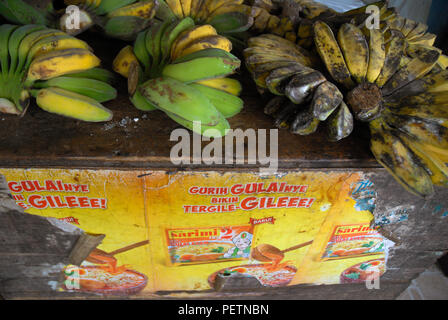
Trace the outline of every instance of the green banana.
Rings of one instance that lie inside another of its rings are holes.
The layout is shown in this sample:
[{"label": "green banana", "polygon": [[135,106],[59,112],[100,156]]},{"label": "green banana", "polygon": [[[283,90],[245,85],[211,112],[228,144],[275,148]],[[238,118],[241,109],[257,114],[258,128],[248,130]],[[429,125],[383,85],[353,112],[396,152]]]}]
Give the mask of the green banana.
[{"label": "green banana", "polygon": [[170,57],[171,49],[173,44],[180,34],[189,29],[193,28],[195,25],[194,20],[189,17],[184,18],[184,19],[173,22],[171,26],[167,28],[165,34],[162,38],[162,43],[161,47],[162,55],[162,60],[164,64],[167,63]]},{"label": "green banana", "polygon": [[214,57],[226,59],[231,60],[239,60],[237,57],[230,53],[224,50],[216,48],[209,48],[198,51],[192,53],[179,58],[173,61],[172,64],[176,64],[186,62],[200,58]]},{"label": "green banana", "polygon": [[177,20],[177,18],[174,14],[170,7],[168,6],[164,0],[158,0],[159,5],[156,14],[156,18],[157,18],[163,21],[173,21]]},{"label": "green banana", "polygon": [[10,58],[10,75],[15,74],[19,56],[19,47],[21,42],[27,35],[37,31],[39,31],[45,28],[45,26],[39,25],[25,25],[18,28],[12,33],[10,37],[8,46]]},{"label": "green banana", "polygon": [[39,41],[47,37],[64,34],[62,31],[54,29],[44,29],[28,34],[21,42],[18,51],[18,59],[19,61],[16,70],[17,71],[21,70],[24,66],[27,60],[28,54],[31,48]]},{"label": "green banana", "polygon": [[160,72],[162,58],[161,43],[163,34],[166,29],[170,24],[170,22],[155,22],[148,30],[146,37],[146,43],[147,51],[151,54],[152,58],[152,63],[151,74],[157,76]]},{"label": "green banana", "polygon": [[104,27],[105,34],[108,36],[119,39],[129,41],[135,40],[136,35],[141,31],[145,29],[150,25],[151,21],[150,19],[145,19],[140,17],[134,16],[119,16],[111,18],[107,21]]},{"label": "green banana", "polygon": [[240,67],[240,60],[236,58],[224,58],[215,56],[213,57],[206,57],[198,58],[184,62],[170,64],[165,67],[162,72],[163,76],[170,77],[186,83],[202,80],[225,76],[231,74]]},{"label": "green banana", "polygon": [[241,112],[244,104],[243,100],[238,97],[218,89],[211,88],[203,85],[193,83],[189,85],[196,89],[206,96],[215,107],[225,118],[229,118],[234,116]]},{"label": "green banana", "polygon": [[153,105],[141,94],[140,90],[136,90],[134,94],[130,98],[130,100],[137,109],[148,112],[149,111],[153,111],[158,109]]},{"label": "green banana", "polygon": [[200,91],[177,80],[167,77],[151,79],[141,85],[139,89],[142,95],[152,104],[161,110],[172,113],[186,120],[193,121],[199,121],[203,124],[209,126],[214,126],[218,124],[220,120],[220,114],[213,105]]},{"label": "green banana", "polygon": [[196,125],[191,121],[187,120],[172,113],[166,112],[167,115],[173,120],[183,126],[203,136],[213,138],[219,138],[225,136],[230,128],[230,124],[228,122],[226,118],[221,115],[218,123],[214,126],[209,126],[201,124],[200,127]]},{"label": "green banana", "polygon": [[83,78],[85,78],[92,79],[111,84],[115,82],[116,80],[115,74],[111,72],[108,70],[100,68],[91,68],[91,69],[76,73],[72,73],[64,75],[64,77]]},{"label": "green banana", "polygon": [[[24,25],[28,24],[43,25],[48,25],[48,22],[44,12],[39,10],[35,7],[29,4],[22,0],[2,0],[0,3],[0,14],[4,15],[7,19],[9,18],[11,22]],[[50,10],[51,6],[47,9]]]},{"label": "green banana", "polygon": [[5,24],[0,26],[0,57],[2,72],[2,77],[6,78],[7,75],[9,70],[9,56],[8,45],[11,34],[16,30],[17,26]]},{"label": "green banana", "polygon": [[132,4],[138,0],[102,0],[99,5],[95,10],[96,14],[100,15],[104,15],[122,7]]},{"label": "green banana", "polygon": [[[0,16],[2,16],[8,21],[15,24],[21,24],[21,20],[20,22],[18,19],[8,7],[1,1],[0,2]],[[6,101],[6,105],[8,104]]]},{"label": "green banana", "polygon": [[63,89],[74,92],[93,99],[99,102],[104,102],[115,99],[117,96],[117,90],[107,83],[93,79],[83,78],[66,77],[62,76],[63,77],[57,77],[49,80],[36,82],[32,87],[39,88],[44,88],[55,87]]},{"label": "green banana", "polygon": [[230,34],[234,33],[238,33],[246,31],[252,26],[253,22],[253,18],[244,13],[240,12],[231,12],[213,16],[209,21],[208,19],[208,24],[212,25],[218,32],[220,34],[230,33]]},{"label": "green banana", "polygon": [[146,32],[139,32],[134,43],[134,45],[133,50],[135,55],[139,61],[144,67],[144,70],[145,74],[149,74],[151,68],[152,62],[152,57],[150,53],[148,51],[146,47]]}]

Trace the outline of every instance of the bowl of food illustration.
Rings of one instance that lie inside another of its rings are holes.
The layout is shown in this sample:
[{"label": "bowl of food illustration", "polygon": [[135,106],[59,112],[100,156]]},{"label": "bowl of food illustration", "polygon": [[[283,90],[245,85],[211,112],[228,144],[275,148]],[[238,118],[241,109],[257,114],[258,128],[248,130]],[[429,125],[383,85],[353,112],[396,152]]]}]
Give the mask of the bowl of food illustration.
[{"label": "bowl of food illustration", "polygon": [[102,266],[83,266],[78,268],[78,274],[79,274],[77,291],[95,293],[109,295],[131,295],[136,294],[143,290],[146,287],[148,279],[145,275],[136,271],[123,268],[115,271],[105,268]]},{"label": "bowl of food illustration", "polygon": [[218,275],[221,277],[231,277],[236,276],[240,279],[244,280],[244,277],[249,277],[257,279],[261,286],[268,287],[280,287],[288,285],[292,280],[297,272],[297,268],[291,265],[283,264],[275,266],[269,263],[264,264],[250,264],[231,267],[222,269],[210,275],[208,279],[209,285],[213,288],[215,288],[215,282]]},{"label": "bowl of food illustration", "polygon": [[385,263],[384,259],[377,259],[371,260],[365,262],[359,263],[348,268],[341,273],[340,278],[340,283],[360,283],[364,282],[368,280],[373,280],[381,276],[385,271]]}]

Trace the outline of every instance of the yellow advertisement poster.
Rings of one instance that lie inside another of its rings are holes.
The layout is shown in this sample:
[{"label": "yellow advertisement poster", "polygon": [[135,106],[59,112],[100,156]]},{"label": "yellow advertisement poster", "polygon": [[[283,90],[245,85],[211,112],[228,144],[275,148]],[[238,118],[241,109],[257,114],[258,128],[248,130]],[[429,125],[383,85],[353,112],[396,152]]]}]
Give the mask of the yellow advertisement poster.
[{"label": "yellow advertisement poster", "polygon": [[385,258],[387,254],[387,241],[375,230],[370,228],[374,198],[373,187],[360,172],[337,171],[327,172],[316,171],[292,172],[269,176],[261,176],[257,173],[229,172],[183,172],[172,174],[164,172],[68,170],[54,169],[5,169],[0,171],[6,177],[10,191],[17,203],[28,213],[57,218],[75,225],[89,233],[105,234],[104,240],[77,270],[80,286],[64,290],[77,290],[102,294],[140,295],[171,291],[212,291],[250,289],[305,284],[331,284],[360,282],[385,273]]}]

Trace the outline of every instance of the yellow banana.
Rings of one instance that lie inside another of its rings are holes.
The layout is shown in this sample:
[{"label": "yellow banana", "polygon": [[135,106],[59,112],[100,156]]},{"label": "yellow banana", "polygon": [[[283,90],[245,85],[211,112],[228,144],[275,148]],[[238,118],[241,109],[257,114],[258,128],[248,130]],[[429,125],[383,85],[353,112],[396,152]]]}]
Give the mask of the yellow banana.
[{"label": "yellow banana", "polygon": [[312,24],[303,22],[299,25],[297,34],[299,38],[308,38],[313,36],[313,28]]},{"label": "yellow banana", "polygon": [[72,36],[64,34],[65,35],[59,35],[47,37],[40,41],[35,44],[30,50],[28,54],[28,59],[34,58],[46,53],[53,51],[72,48],[79,48],[84,49],[91,50],[88,44],[85,42]]},{"label": "yellow banana", "polygon": [[369,48],[370,52],[369,56],[370,56],[368,69],[366,77],[367,81],[374,84],[376,80],[380,74],[385,62],[386,54],[383,34],[380,30],[370,29],[369,32]]},{"label": "yellow banana", "polygon": [[128,78],[131,65],[133,62],[137,62],[138,64],[138,60],[134,53],[133,48],[132,46],[128,45],[122,49],[114,60],[113,63],[113,70],[118,73],[127,78]]},{"label": "yellow banana", "polygon": [[90,50],[76,48],[74,49],[67,49],[49,52],[41,55],[34,60],[29,67],[27,81],[45,80],[60,76],[65,74],[79,72],[87,70],[96,67],[100,65],[100,61]]},{"label": "yellow banana", "polygon": [[153,0],[147,1],[139,1],[130,5],[117,9],[109,13],[108,16],[110,18],[124,16],[134,16],[143,18],[147,19],[151,19],[155,15],[157,2]]},{"label": "yellow banana", "polygon": [[416,106],[423,105],[427,105],[427,104],[436,106],[439,105],[447,105],[448,103],[448,91],[445,91],[441,92],[435,92],[433,93],[427,92],[417,95],[410,97],[406,97],[402,99],[400,103],[406,105],[411,105]]},{"label": "yellow banana", "polygon": [[347,66],[342,52],[330,27],[325,22],[319,21],[314,24],[315,42],[318,52],[332,77],[338,82],[345,85],[348,89],[355,85],[351,79],[350,72]]},{"label": "yellow banana", "polygon": [[427,74],[434,66],[436,64],[440,54],[437,50],[429,50],[429,49],[417,54],[409,63],[397,71],[390,79],[385,85],[382,89],[383,95],[388,95],[401,88],[407,85],[413,81]]},{"label": "yellow banana", "polygon": [[286,32],[284,36],[285,38],[286,39],[292,42],[296,42],[297,38],[296,34],[294,33],[296,32]]},{"label": "yellow banana", "polygon": [[212,88],[221,90],[236,96],[237,96],[241,95],[242,87],[240,82],[234,79],[230,78],[214,78],[216,79],[212,79],[199,81],[196,83],[201,84]]},{"label": "yellow banana", "polygon": [[[271,14],[270,16],[269,12],[264,9],[260,8],[260,14],[254,18],[254,22],[252,27],[252,31],[253,30],[257,32],[261,32],[265,30],[267,28],[269,19],[270,19]],[[273,32],[280,35],[284,35],[284,32],[275,32],[274,28]],[[281,28],[281,23],[277,26]]]},{"label": "yellow banana", "polygon": [[52,88],[41,89],[38,93],[36,99],[37,105],[45,111],[89,122],[100,122],[112,120],[112,112],[104,107],[98,102],[95,100],[73,92],[59,88],[51,87]]},{"label": "yellow banana", "polygon": [[282,49],[277,50],[268,48],[258,47],[252,47],[245,49],[244,54],[245,58],[251,55],[255,55],[276,56],[280,59],[281,58],[285,58],[296,61],[301,64],[305,64],[303,62],[302,56],[298,55],[293,52],[289,50],[280,50]]},{"label": "yellow banana", "polygon": [[297,61],[306,66],[312,66],[312,55],[307,51],[291,42],[276,35],[270,34],[264,34],[257,37],[250,38],[248,41],[248,46],[252,48],[253,47],[265,47],[261,50],[269,50],[273,49],[277,52],[281,52],[286,53],[295,57]]},{"label": "yellow banana", "polygon": [[433,46],[437,38],[437,35],[431,33],[427,33],[422,36],[412,40],[411,43],[416,44],[421,44],[431,46]]},{"label": "yellow banana", "polygon": [[399,183],[412,193],[425,198],[433,194],[434,190],[432,182],[430,177],[424,168],[423,169],[417,161],[415,156],[397,136],[392,133],[392,131],[382,125],[381,118],[371,122],[370,126],[371,130],[371,150],[378,162],[382,164]]},{"label": "yellow banana", "polygon": [[248,15],[251,13],[252,8],[248,6],[239,4],[237,3],[228,3],[219,7],[215,10],[212,12],[210,17],[219,15],[231,12],[240,12],[245,14]]},{"label": "yellow banana", "polygon": [[191,12],[191,8],[192,2],[195,0],[180,0],[181,5],[184,18],[185,17],[189,17]]},{"label": "yellow banana", "polygon": [[448,150],[446,149],[438,148],[434,146],[428,144],[424,144],[423,147],[426,151],[428,151],[432,153],[440,159],[443,163],[448,164]]},{"label": "yellow banana", "polygon": [[447,69],[448,67],[448,56],[444,55],[440,55],[439,60],[438,58],[437,64],[443,69]]},{"label": "yellow banana", "polygon": [[422,36],[426,33],[428,29],[428,25],[422,23],[418,23],[418,25],[407,35],[407,39],[410,41]]},{"label": "yellow banana", "polygon": [[430,177],[434,185],[443,186],[448,185],[448,168],[445,163],[441,160],[437,154],[429,150],[425,149],[424,145],[421,144],[404,134],[399,137],[411,151],[417,156],[419,161],[426,170]]},{"label": "yellow banana", "polygon": [[338,36],[338,41],[344,55],[347,66],[351,74],[357,83],[363,83],[366,77],[369,65],[369,46],[361,30],[357,27],[351,24],[345,24],[339,29]]},{"label": "yellow banana", "polygon": [[229,52],[232,50],[232,45],[231,41],[224,37],[219,35],[212,35],[193,41],[189,46],[185,48],[180,52],[176,58],[179,58],[195,52],[209,48],[215,48],[223,50]]},{"label": "yellow banana", "polygon": [[274,29],[275,31],[280,23],[280,18],[274,15],[270,15],[269,19],[266,26],[266,31],[267,31],[271,33],[275,34]]},{"label": "yellow banana", "polygon": [[400,61],[400,69],[406,67],[404,66],[408,65],[412,60],[413,59],[407,56],[403,56]]},{"label": "yellow banana", "polygon": [[401,31],[406,38],[407,38],[412,31],[418,26],[418,22],[414,21],[410,19],[406,19],[405,22],[405,23],[401,29]]},{"label": "yellow banana", "polygon": [[[190,12],[192,18],[195,19],[200,13],[200,11],[202,8],[203,3],[207,2],[205,1],[207,0],[196,0],[192,1]],[[176,0],[172,0],[170,1],[174,1]]]},{"label": "yellow banana", "polygon": [[179,57],[181,52],[193,42],[205,37],[217,35],[217,31],[210,25],[199,25],[185,31],[180,34],[172,46],[171,53],[171,58],[174,60]]},{"label": "yellow banana", "polygon": [[[182,7],[181,0],[165,0],[167,4],[170,8],[175,16],[181,19],[184,17]],[[191,11],[191,7],[190,5],[190,9]],[[195,0],[197,1],[199,0]]]},{"label": "yellow banana", "polygon": [[432,73],[423,78],[422,80],[425,81],[425,88],[428,93],[436,93],[447,92],[448,90],[448,70],[444,70],[438,73]]},{"label": "yellow banana", "polygon": [[381,71],[379,76],[376,80],[376,84],[381,88],[390,78],[399,69],[402,56],[404,55],[405,45],[405,40],[401,33],[393,30],[391,32],[391,39],[386,45],[386,56],[384,65]]}]

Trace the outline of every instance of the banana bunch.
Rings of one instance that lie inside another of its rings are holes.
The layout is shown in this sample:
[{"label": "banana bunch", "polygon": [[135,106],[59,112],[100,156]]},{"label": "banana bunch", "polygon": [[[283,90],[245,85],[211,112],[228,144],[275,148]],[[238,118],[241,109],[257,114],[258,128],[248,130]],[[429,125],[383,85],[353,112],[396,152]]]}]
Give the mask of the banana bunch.
[{"label": "banana bunch", "polygon": [[[282,9],[280,14],[274,14],[265,7],[255,4],[253,9],[254,23],[252,30],[259,33],[271,33],[292,41],[305,48],[310,49],[314,47],[314,43],[313,24],[317,21],[323,21],[330,25],[333,29],[338,29],[345,23],[349,23],[354,24],[361,28],[365,28],[365,24],[369,16],[366,12],[367,6],[376,5],[380,10],[380,26],[383,33],[389,29],[395,29],[401,31],[409,44],[423,44],[433,46],[436,36],[427,32],[428,26],[402,17],[398,14],[396,9],[389,6],[388,1],[383,0],[343,13],[338,13],[322,4],[312,0],[286,0],[278,3]],[[440,63],[446,65],[448,61],[447,56],[442,56]]]},{"label": "banana bunch", "polygon": [[337,14],[337,12],[322,3],[311,0],[291,0],[291,1],[300,7],[301,15],[303,18],[307,19],[322,18],[322,16],[328,16]]},{"label": "banana bunch", "polygon": [[243,0],[160,0],[159,8],[156,16],[162,20],[182,19],[188,17],[192,18],[196,24],[207,24],[213,26],[220,35],[240,33],[249,29],[253,22],[251,15],[251,7],[247,5],[243,4]]},{"label": "banana bunch", "polygon": [[65,0],[65,5],[77,5],[80,9],[80,28],[71,28],[71,16],[69,12],[61,16],[59,23],[60,29],[70,34],[75,35],[80,33],[90,28],[94,25],[98,25],[104,32],[109,37],[125,40],[134,40],[136,35],[141,31],[147,28],[152,22],[158,8],[159,0]]},{"label": "banana bunch", "polygon": [[[183,126],[205,136],[217,137],[225,135],[230,126],[227,119],[239,113],[243,107],[243,101],[238,97],[242,89],[239,81],[227,77],[236,71],[240,66],[240,60],[231,54],[232,44],[228,39],[218,34],[216,29],[210,25],[196,25],[191,17],[187,17],[180,20],[162,22],[156,21],[150,28],[138,34],[133,46],[127,46],[121,50],[114,61],[113,66],[115,71],[128,79],[128,87],[131,101],[137,109],[144,111],[160,110],[164,112],[172,119]],[[201,127],[197,128],[193,123],[201,121]]]},{"label": "banana bunch", "polygon": [[[418,22],[402,17],[394,12],[388,12],[388,14],[382,16],[382,21],[384,21],[388,29],[397,30],[401,32],[405,38],[407,44],[406,49],[406,53],[407,57],[412,57],[413,51],[420,46],[432,47],[433,51],[434,50],[442,51],[433,46],[437,38],[438,37],[434,34],[427,32],[428,26],[422,23]],[[441,54],[437,63],[440,68],[444,69],[448,68],[448,56]]]},{"label": "banana bunch", "polygon": [[45,111],[81,120],[94,122],[111,120],[113,114],[100,103],[116,98],[117,92],[110,84],[112,77],[110,72],[98,68],[100,61],[92,52],[89,46],[85,42],[66,34],[59,30],[46,28],[42,25],[29,25],[19,26],[8,24],[0,25],[0,61],[1,65],[0,82],[0,111],[8,114],[24,115],[30,103],[31,96],[35,97],[37,105]]},{"label": "banana bunch", "polygon": [[341,23],[341,20],[350,20],[350,17],[345,17],[321,3],[311,0],[285,0],[281,1],[276,1],[271,7],[255,1],[252,5],[252,14],[254,21],[251,30],[253,34],[257,34],[270,33],[284,38],[293,42],[297,42],[301,47],[310,48],[313,46],[312,31],[312,25],[313,21],[320,20],[331,21],[335,23]]},{"label": "banana bunch", "polygon": [[244,52],[246,66],[251,73],[256,85],[262,89],[268,89],[270,93],[276,95],[265,107],[264,112],[274,117],[276,126],[280,128],[287,128],[293,133],[301,135],[310,135],[317,130],[321,122],[325,122],[329,139],[333,141],[337,141],[349,136],[353,129],[353,116],[343,100],[343,95],[335,85],[325,79],[322,73],[312,68],[314,64],[312,55],[292,42],[272,34],[267,34],[256,37],[249,38],[248,47]]},{"label": "banana bunch", "polygon": [[[314,27],[315,41],[317,49],[330,75],[346,92],[345,101],[358,120],[369,122],[372,134],[371,149],[377,160],[409,191],[422,197],[427,197],[433,194],[435,185],[448,185],[448,169],[445,165],[448,145],[448,114],[445,109],[448,102],[448,71],[438,66],[440,50],[427,44],[413,44],[406,41],[405,35],[396,29],[388,29],[384,34],[381,30],[371,29],[362,29],[352,24],[345,24],[338,30],[337,37],[325,22],[315,22]],[[403,63],[402,58],[406,51],[410,58]]]},{"label": "banana bunch", "polygon": [[56,19],[56,12],[53,7],[53,1],[51,0],[34,1],[20,0],[0,0],[0,15],[10,22],[12,23],[21,25],[26,24],[34,24],[50,26]]}]

